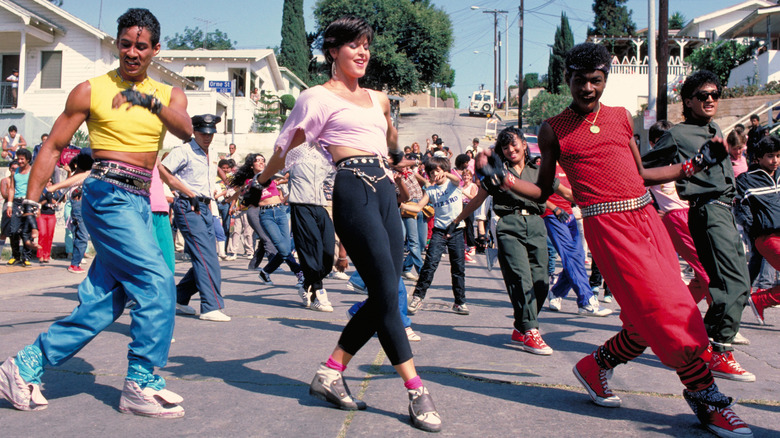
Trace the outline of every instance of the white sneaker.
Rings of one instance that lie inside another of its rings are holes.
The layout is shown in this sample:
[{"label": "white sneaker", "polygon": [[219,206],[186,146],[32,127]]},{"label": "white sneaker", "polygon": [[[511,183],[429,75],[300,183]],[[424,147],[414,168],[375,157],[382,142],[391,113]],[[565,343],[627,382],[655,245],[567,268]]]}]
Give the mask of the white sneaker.
[{"label": "white sneaker", "polygon": [[200,314],[200,319],[205,321],[226,322],[230,321],[230,317],[221,312],[219,309],[208,312]]},{"label": "white sneaker", "polygon": [[739,333],[738,331],[732,341],[732,344],[741,345],[750,345],[750,341]]},{"label": "white sneaker", "polygon": [[340,280],[349,280],[350,277],[345,272],[337,271],[339,270],[334,270],[329,274],[329,278]]},{"label": "white sneaker", "polygon": [[589,300],[587,305],[579,308],[578,312],[580,315],[601,317],[608,316],[614,312],[610,309],[604,308],[600,308],[598,301],[594,295]]},{"label": "white sneaker", "polygon": [[194,315],[198,312],[192,307],[187,305],[178,304],[177,302],[176,307],[176,311],[178,314],[189,315]]},{"label": "white sneaker", "polygon": [[548,291],[548,309],[552,311],[558,312],[561,311],[562,307],[562,302],[563,298],[561,297],[556,297],[552,294],[551,290],[549,293]]},{"label": "white sneaker", "polygon": [[314,299],[310,307],[312,310],[326,312],[333,312],[333,308],[327,297],[327,293],[325,289],[323,289],[314,291]]},{"label": "white sneaker", "polygon": [[305,308],[310,308],[312,301],[310,292],[305,289],[306,288],[300,287],[299,286],[298,291],[299,297],[301,298],[302,304]]},{"label": "white sneaker", "polygon": [[180,404],[183,400],[181,396],[166,389],[157,391],[150,387],[141,390],[137,383],[133,381],[125,380],[124,388],[120,399],[119,410],[123,413],[149,417],[170,419],[183,417],[185,413]]},{"label": "white sneaker", "polygon": [[405,330],[407,337],[410,342],[419,342],[421,341],[421,337],[415,333],[411,327],[406,327]]},{"label": "white sneaker", "polygon": [[232,319],[219,310],[214,310],[200,315],[199,319],[202,320],[217,322],[228,322]]},{"label": "white sneaker", "polygon": [[486,247],[485,253],[487,261],[487,267],[488,271],[492,271],[493,267],[496,262],[498,254],[498,250],[497,249],[488,247],[487,249]]},{"label": "white sneaker", "polygon": [[233,261],[237,259],[237,255],[233,254],[234,255],[229,255],[224,258],[225,261]]},{"label": "white sneaker", "polygon": [[419,277],[419,276],[412,271],[407,271],[402,274],[402,277],[405,279],[413,281],[418,281]]}]

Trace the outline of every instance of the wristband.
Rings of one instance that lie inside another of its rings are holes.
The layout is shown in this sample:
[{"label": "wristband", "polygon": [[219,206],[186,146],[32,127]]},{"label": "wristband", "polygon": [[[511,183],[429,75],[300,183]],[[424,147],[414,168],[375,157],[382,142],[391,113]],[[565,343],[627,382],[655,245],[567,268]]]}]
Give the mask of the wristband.
[{"label": "wristband", "polygon": [[338,260],[341,261],[346,261],[347,259],[347,257],[338,257]]},{"label": "wristband", "polygon": [[686,178],[690,178],[695,172],[694,161],[700,154],[696,154],[698,155],[693,158],[686,161],[682,163],[682,170]]},{"label": "wristband", "polygon": [[512,173],[507,172],[503,182],[502,181],[501,188],[504,192],[505,191],[511,188],[515,183],[516,179]]},{"label": "wristband", "polygon": [[28,199],[24,199],[22,202],[22,210],[23,214],[27,214],[31,213],[33,214],[37,213],[40,208],[40,204],[37,202]]}]

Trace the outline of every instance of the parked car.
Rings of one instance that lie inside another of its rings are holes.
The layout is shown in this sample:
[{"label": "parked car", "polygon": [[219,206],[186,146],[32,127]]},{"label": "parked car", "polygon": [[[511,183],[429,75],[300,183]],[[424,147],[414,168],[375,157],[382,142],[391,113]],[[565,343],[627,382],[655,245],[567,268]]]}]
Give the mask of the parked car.
[{"label": "parked car", "polygon": [[491,115],[495,113],[496,105],[494,98],[493,93],[487,90],[479,90],[472,94],[469,106],[469,115]]}]

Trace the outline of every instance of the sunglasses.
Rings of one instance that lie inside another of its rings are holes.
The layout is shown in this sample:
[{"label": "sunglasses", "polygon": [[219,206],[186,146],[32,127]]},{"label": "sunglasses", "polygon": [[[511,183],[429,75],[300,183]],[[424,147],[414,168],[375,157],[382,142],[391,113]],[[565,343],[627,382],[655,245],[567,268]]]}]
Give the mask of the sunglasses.
[{"label": "sunglasses", "polygon": [[715,101],[719,100],[720,96],[720,94],[718,91],[708,92],[701,91],[696,93],[692,96],[694,97],[698,100],[703,102],[707,100],[709,96],[710,97]]}]

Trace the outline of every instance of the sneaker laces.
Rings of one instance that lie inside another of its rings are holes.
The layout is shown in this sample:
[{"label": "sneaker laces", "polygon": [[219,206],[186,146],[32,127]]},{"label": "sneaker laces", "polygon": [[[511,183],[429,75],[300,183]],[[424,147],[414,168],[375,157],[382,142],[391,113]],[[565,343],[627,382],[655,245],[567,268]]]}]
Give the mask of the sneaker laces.
[{"label": "sneaker laces", "polygon": [[608,384],[608,380],[612,375],[612,370],[607,370],[599,367],[599,382],[603,391],[605,395],[610,396],[614,395]]},{"label": "sneaker laces", "polygon": [[714,410],[721,414],[730,425],[736,428],[741,426],[745,427],[749,426],[729,407],[725,408],[717,408],[713,407]]},{"label": "sneaker laces", "polygon": [[548,347],[548,346],[542,338],[538,330],[528,330],[528,335],[533,341],[536,344],[541,348],[543,348]]}]

